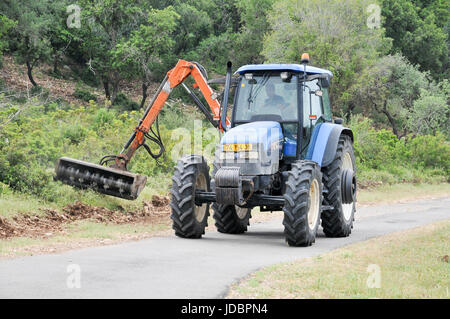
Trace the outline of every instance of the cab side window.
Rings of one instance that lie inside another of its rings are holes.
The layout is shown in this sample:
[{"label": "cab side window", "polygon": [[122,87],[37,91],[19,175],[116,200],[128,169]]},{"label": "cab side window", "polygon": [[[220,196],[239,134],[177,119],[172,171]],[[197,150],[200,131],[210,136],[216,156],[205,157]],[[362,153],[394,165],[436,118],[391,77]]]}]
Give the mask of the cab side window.
[{"label": "cab side window", "polygon": [[310,128],[314,127],[316,123],[318,118],[323,114],[322,97],[316,95],[312,92],[314,92],[321,89],[320,88],[317,83],[317,80],[309,82],[306,82],[306,88],[303,88],[303,126],[306,128]]},{"label": "cab side window", "polygon": [[305,82],[305,87],[301,86],[303,97],[303,135],[302,156],[306,153],[311,137],[313,130],[319,118],[323,114],[323,105],[321,96],[317,96],[314,92],[321,89],[317,83],[317,80],[313,80],[315,81]]},{"label": "cab side window", "polygon": [[324,117],[327,121],[331,121],[332,119],[331,104],[330,106],[329,93],[328,88],[322,88],[323,95],[322,96],[322,103],[323,107]]}]

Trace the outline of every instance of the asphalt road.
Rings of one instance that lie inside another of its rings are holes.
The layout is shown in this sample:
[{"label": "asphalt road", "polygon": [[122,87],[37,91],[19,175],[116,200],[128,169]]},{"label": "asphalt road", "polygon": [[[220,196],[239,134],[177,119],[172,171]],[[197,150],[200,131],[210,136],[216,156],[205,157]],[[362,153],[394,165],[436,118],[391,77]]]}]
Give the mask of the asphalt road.
[{"label": "asphalt road", "polygon": [[251,226],[248,233],[241,235],[227,235],[214,232],[208,233],[200,240],[179,239],[174,236],[155,238],[117,245],[82,249],[59,254],[34,256],[0,261],[0,298],[219,298],[225,296],[229,285],[261,267],[273,264],[317,255],[346,245],[382,235],[415,227],[450,218],[450,198],[402,204],[360,208],[357,212],[354,230],[349,238],[326,238],[321,232],[312,247],[304,248],[294,248],[285,246],[281,220],[276,220]]}]

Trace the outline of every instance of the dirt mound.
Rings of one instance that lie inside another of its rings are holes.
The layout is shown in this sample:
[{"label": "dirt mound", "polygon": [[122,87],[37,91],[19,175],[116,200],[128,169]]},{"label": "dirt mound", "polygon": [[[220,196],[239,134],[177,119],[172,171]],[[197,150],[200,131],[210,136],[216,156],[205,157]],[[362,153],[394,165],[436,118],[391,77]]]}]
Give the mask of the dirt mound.
[{"label": "dirt mound", "polygon": [[161,196],[155,195],[152,198],[152,205],[155,207],[164,207],[169,205],[169,198],[165,196]]},{"label": "dirt mound", "polygon": [[92,206],[79,202],[67,206],[60,212],[53,210],[45,210],[43,215],[24,214],[15,216],[10,219],[4,219],[0,218],[0,239],[20,236],[33,237],[47,237],[59,232],[63,232],[67,224],[79,220],[90,220],[103,223],[125,224],[128,223],[148,223],[153,224],[167,222],[170,211],[168,204],[169,198],[162,196],[154,196],[151,202],[144,202],[142,208],[135,211],[125,212],[118,210],[112,210],[102,207],[98,207]]}]

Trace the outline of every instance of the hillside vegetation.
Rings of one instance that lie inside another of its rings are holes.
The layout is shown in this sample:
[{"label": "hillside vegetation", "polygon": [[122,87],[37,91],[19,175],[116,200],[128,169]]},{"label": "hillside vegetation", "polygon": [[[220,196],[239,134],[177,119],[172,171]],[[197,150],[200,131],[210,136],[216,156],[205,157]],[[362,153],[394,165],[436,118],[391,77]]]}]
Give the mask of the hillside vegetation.
[{"label": "hillside vegetation", "polygon": [[[354,130],[359,184],[363,187],[399,183],[437,183],[450,181],[450,128],[448,55],[450,10],[448,1],[390,0],[379,1],[380,24],[373,26],[368,22],[373,12],[367,9],[375,1],[357,0],[334,1],[316,0],[249,0],[154,1],[132,0],[80,0],[75,7],[69,0],[49,1],[6,0],[0,3],[0,60],[14,61],[7,66],[24,70],[21,76],[26,84],[19,85],[10,78],[17,75],[0,68],[0,194],[5,199],[21,195],[50,205],[63,206],[78,200],[91,204],[113,208],[137,205],[85,191],[76,190],[53,180],[55,163],[59,157],[66,156],[97,163],[103,155],[119,153],[137,124],[157,84],[179,58],[198,62],[205,66],[211,77],[224,75],[226,61],[231,60],[235,69],[244,64],[269,62],[284,63],[299,63],[301,52],[309,52],[313,65],[331,70],[334,74],[331,90],[333,112]],[[171,158],[172,150],[182,137],[175,131],[183,126],[193,135],[194,119],[203,119],[203,115],[187,104],[188,98],[181,89],[176,89],[158,120],[166,154],[156,162],[140,150],[130,164],[130,171],[150,176],[144,198],[156,193],[167,194],[175,158]],[[219,137],[205,134],[204,145]],[[57,90],[56,83],[62,83],[69,88]],[[208,124],[203,120],[202,131],[207,132]]]}]

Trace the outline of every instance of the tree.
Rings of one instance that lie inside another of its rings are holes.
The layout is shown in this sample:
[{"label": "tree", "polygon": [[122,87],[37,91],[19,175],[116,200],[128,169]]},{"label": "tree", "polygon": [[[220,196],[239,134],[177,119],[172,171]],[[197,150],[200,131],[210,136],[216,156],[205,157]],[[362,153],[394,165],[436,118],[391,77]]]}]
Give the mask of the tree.
[{"label": "tree", "polygon": [[88,57],[89,67],[100,77],[104,87],[106,98],[114,103],[119,91],[119,85],[126,70],[120,68],[125,65],[116,63],[114,58],[117,45],[128,39],[133,31],[137,29],[144,20],[145,22],[146,2],[138,0],[79,0],[82,10],[84,22],[80,31],[84,36],[83,49]]},{"label": "tree", "polygon": [[[425,1],[395,0],[383,0],[381,13],[384,18],[384,26],[386,29],[386,35],[393,39],[392,53],[402,53],[411,63],[419,65],[421,71],[430,71],[432,76],[436,79],[441,79],[449,75],[448,70],[449,38],[448,29],[450,17],[450,6],[448,1],[437,1],[439,0]],[[443,30],[446,26],[447,31]]]},{"label": "tree", "polygon": [[384,29],[370,29],[367,25],[368,14],[366,8],[374,1],[362,0],[347,0],[343,1],[333,0],[289,0],[277,2],[273,6],[273,11],[268,15],[270,26],[272,31],[265,37],[263,54],[268,62],[279,63],[299,63],[301,52],[308,52],[314,65],[326,68],[333,72],[334,76],[332,83],[332,102],[334,110],[344,114],[350,114],[353,106],[349,102],[348,90],[366,67],[374,63],[378,57],[390,49],[390,41],[383,36]]},{"label": "tree", "polygon": [[149,11],[146,24],[141,24],[138,30],[133,31],[130,38],[117,45],[114,54],[114,66],[120,69],[128,69],[128,77],[134,77],[138,76],[142,82],[142,97],[140,107],[143,108],[147,98],[147,90],[151,80],[154,80],[154,71],[158,66],[162,64],[161,56],[168,53],[175,43],[172,37],[172,33],[176,26],[176,22],[179,16],[171,6],[161,10],[157,10],[153,9]]},{"label": "tree", "polygon": [[6,48],[8,44],[8,41],[6,40],[6,36],[11,29],[16,26],[16,22],[3,15],[0,15],[0,55],[3,54],[3,53]]},{"label": "tree", "polygon": [[236,62],[238,65],[256,63],[262,63],[264,59],[261,53],[263,48],[264,41],[264,37],[269,30],[270,26],[268,19],[268,15],[275,0],[238,0],[236,4],[241,14],[240,21],[242,26],[239,31],[237,42]]},{"label": "tree", "polygon": [[66,52],[74,39],[76,39],[75,32],[67,26],[67,18],[66,13],[67,7],[70,2],[66,0],[55,1],[51,8],[49,8],[51,14],[54,18],[54,22],[53,26],[49,29],[48,35],[52,50],[51,54],[51,58],[53,63],[53,74],[57,75],[59,72],[58,67],[62,60]]},{"label": "tree", "polygon": [[400,55],[389,55],[380,59],[372,66],[366,69],[360,77],[359,81],[354,84],[349,91],[351,98],[351,104],[359,106],[359,111],[372,118],[378,123],[385,123],[391,127],[394,134],[400,139],[409,133],[408,127],[408,122],[412,115],[414,104],[424,90],[429,90],[433,83],[428,79],[428,74],[418,70],[418,67],[413,65]]},{"label": "tree", "polygon": [[212,31],[212,21],[207,12],[190,3],[192,1],[177,1],[176,10],[180,17],[174,36],[175,45],[173,53],[177,57],[179,57],[197,49],[197,47],[201,40],[207,38]]},{"label": "tree", "polygon": [[430,134],[435,135],[439,131],[449,134],[450,128],[450,110],[448,102],[450,95],[450,85],[448,80],[444,80],[437,85],[432,85],[430,89],[426,90],[422,89],[420,96],[417,100],[414,101],[412,110],[411,111],[411,115],[408,120],[408,127],[415,135],[420,134]]},{"label": "tree", "polygon": [[6,0],[0,4],[0,10],[7,13],[10,19],[17,21],[17,25],[10,34],[10,38],[13,39],[11,46],[18,62],[26,64],[28,77],[33,86],[37,86],[32,73],[35,66],[44,61],[48,61],[51,55],[51,46],[49,36],[49,32],[54,24],[55,18],[50,9],[55,5],[55,2],[50,0],[31,1],[23,0]]}]

